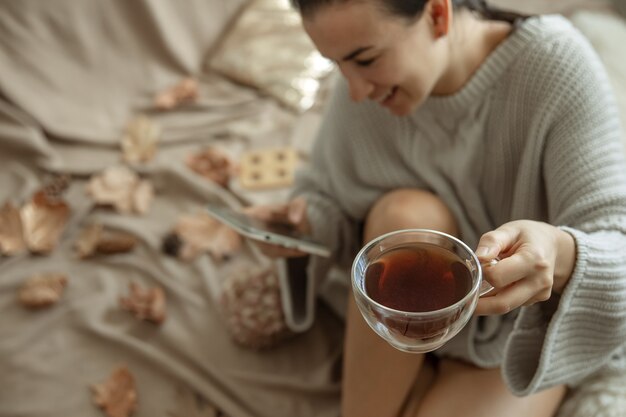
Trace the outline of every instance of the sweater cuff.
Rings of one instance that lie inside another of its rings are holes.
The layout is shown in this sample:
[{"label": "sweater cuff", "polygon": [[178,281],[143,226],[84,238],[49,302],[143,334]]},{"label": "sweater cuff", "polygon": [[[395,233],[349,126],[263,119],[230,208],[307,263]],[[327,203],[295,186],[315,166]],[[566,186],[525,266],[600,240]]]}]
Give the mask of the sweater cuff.
[{"label": "sweater cuff", "polygon": [[311,227],[311,233],[314,239],[323,243],[330,248],[333,255],[337,253],[337,238],[332,235],[338,229],[327,226],[337,224],[341,221],[336,213],[337,209],[329,203],[315,194],[305,194],[304,197],[307,202],[307,218]]},{"label": "sweater cuff", "polygon": [[531,394],[542,389],[572,381],[577,368],[582,369],[579,361],[585,357],[584,351],[581,355],[581,347],[577,345],[577,340],[589,338],[586,322],[590,324],[586,310],[581,304],[578,309],[573,309],[573,298],[578,297],[588,268],[589,250],[586,235],[573,229],[563,227],[561,229],[573,235],[576,241],[577,260],[573,273],[558,301],[558,305],[551,317],[547,315],[543,303],[539,303],[522,308],[506,346],[502,368],[505,380],[512,392],[516,395],[523,396]]}]

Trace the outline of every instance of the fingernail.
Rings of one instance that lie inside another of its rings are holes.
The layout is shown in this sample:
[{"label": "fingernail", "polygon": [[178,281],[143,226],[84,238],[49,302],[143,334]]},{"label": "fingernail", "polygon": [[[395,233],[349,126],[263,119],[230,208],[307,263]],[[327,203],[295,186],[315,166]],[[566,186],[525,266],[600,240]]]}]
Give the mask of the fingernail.
[{"label": "fingernail", "polygon": [[479,246],[476,250],[476,255],[480,257],[482,256],[486,256],[489,252],[489,248],[485,246]]}]

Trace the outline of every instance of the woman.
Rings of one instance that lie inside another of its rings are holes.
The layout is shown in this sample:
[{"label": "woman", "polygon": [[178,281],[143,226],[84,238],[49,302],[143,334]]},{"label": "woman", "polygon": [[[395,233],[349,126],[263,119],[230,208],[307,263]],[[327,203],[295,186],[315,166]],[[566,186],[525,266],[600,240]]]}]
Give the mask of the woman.
[{"label": "woman", "polygon": [[[560,16],[522,18],[492,11],[482,1],[294,0],[307,33],[322,54],[336,62],[343,76],[328,107],[313,153],[310,168],[301,174],[291,203],[268,211],[332,246],[334,256],[329,260],[311,257],[307,271],[323,295],[330,294],[326,274],[333,264],[348,268],[361,244],[393,229],[434,228],[458,236],[475,249],[482,261],[498,256],[503,260],[486,273],[486,278],[497,290],[494,296],[480,299],[474,320],[458,335],[424,362],[424,356],[395,351],[369,329],[348,297],[342,416],[492,416],[553,416],[567,388],[610,366],[626,368],[626,172],[618,116],[604,71],[588,43]],[[284,257],[303,254],[275,247],[270,252]],[[426,386],[416,406],[415,386]]]}]

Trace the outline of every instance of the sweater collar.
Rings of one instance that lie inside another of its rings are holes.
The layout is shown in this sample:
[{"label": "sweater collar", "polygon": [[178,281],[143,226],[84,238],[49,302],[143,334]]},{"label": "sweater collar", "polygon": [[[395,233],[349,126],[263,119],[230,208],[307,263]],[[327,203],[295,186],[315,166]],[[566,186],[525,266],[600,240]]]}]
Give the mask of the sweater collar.
[{"label": "sweater collar", "polygon": [[460,112],[482,100],[487,92],[502,75],[519,54],[536,36],[536,29],[540,24],[540,17],[531,17],[517,25],[513,32],[492,51],[483,63],[460,90],[452,95],[442,96],[430,96],[411,116],[418,116],[422,109],[427,109],[439,112]]}]

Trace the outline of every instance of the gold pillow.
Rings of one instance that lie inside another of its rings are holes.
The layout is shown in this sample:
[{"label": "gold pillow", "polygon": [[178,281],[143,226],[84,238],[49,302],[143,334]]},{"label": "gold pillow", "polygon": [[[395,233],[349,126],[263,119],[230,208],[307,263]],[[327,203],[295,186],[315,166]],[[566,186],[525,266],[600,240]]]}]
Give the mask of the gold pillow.
[{"label": "gold pillow", "polygon": [[315,104],[316,97],[323,81],[334,68],[332,62],[324,58],[315,48],[302,27],[300,14],[290,6],[289,0],[252,0],[245,8],[225,35],[209,62],[209,67],[235,81],[258,89],[274,97],[287,106],[299,112],[306,111]]}]

